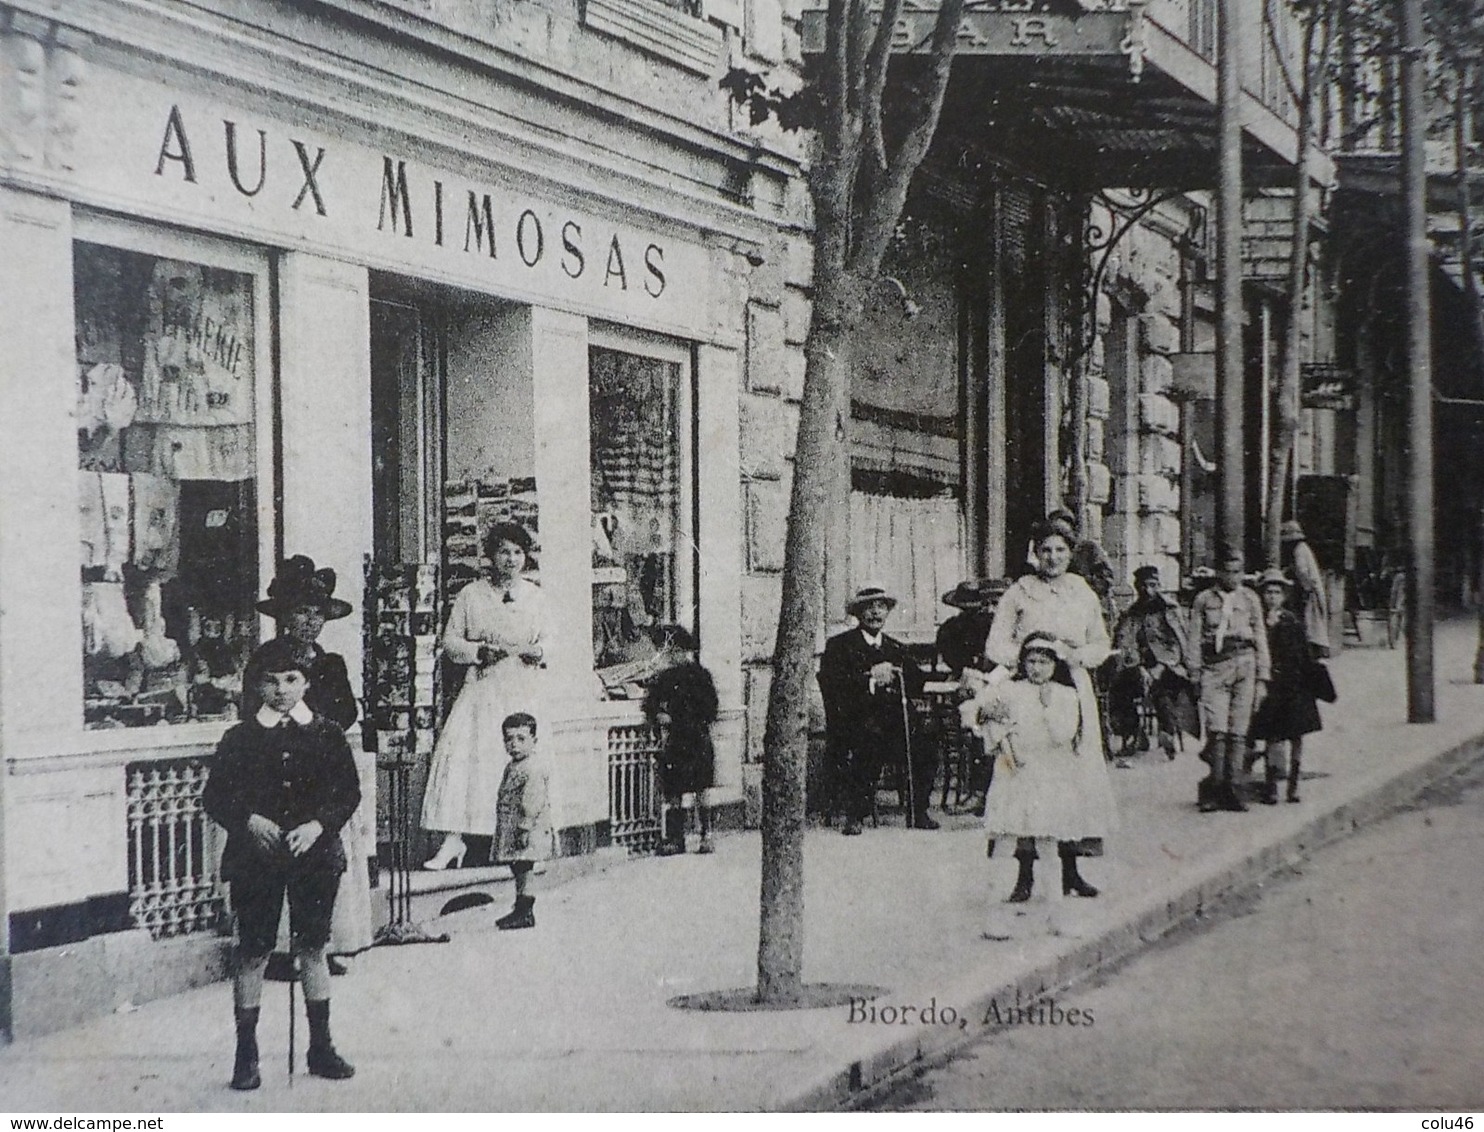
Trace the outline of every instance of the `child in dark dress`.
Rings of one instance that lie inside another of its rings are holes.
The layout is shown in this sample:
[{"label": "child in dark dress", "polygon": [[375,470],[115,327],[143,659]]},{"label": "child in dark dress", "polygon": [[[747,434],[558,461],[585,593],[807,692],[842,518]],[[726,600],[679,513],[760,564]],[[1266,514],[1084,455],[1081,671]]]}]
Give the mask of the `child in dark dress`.
[{"label": "child in dark dress", "polygon": [[256,1031],[265,969],[276,938],[285,892],[288,898],[292,943],[302,974],[310,1036],[307,1062],[310,1074],[333,1079],[349,1078],[355,1071],[334,1049],[329,1030],[330,979],[324,952],[330,937],[331,912],[346,860],[339,833],[361,801],[357,769],[343,732],[336,724],[314,714],[303,702],[308,683],[305,652],[289,639],[279,638],[260,646],[249,661],[261,705],[253,715],[228,731],[218,745],[203,796],[204,811],[229,834],[221,863],[221,877],[230,883],[239,936],[233,991],[237,1036],[232,1089],[251,1090],[261,1085]]},{"label": "child in dark dress", "polygon": [[670,626],[664,654],[668,664],[649,684],[644,703],[646,719],[663,734],[659,762],[661,790],[666,802],[661,856],[685,853],[685,812],[682,806],[684,794],[694,794],[701,836],[698,853],[712,853],[710,813],[705,794],[714,781],[714,751],[710,729],[718,713],[718,699],[711,673],[696,660],[694,637],[681,626]]}]

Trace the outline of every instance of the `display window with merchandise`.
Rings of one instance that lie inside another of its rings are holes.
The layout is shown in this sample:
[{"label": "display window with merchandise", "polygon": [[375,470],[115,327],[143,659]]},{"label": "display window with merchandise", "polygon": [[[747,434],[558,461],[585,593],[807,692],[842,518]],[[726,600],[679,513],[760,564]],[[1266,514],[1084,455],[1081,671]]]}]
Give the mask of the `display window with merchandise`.
[{"label": "display window with merchandise", "polygon": [[258,640],[257,597],[260,561],[259,408],[265,278],[254,256],[217,243],[129,226],[114,243],[110,226],[99,224],[72,245],[77,394],[78,504],[85,726],[98,729],[235,718],[245,659]]}]

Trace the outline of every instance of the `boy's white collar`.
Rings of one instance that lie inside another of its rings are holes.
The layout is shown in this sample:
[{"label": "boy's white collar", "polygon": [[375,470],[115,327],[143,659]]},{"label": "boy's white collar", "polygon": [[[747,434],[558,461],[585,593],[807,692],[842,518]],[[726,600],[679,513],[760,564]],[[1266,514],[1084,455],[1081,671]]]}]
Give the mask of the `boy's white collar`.
[{"label": "boy's white collar", "polygon": [[260,707],[255,717],[257,722],[266,729],[271,729],[279,725],[286,717],[301,725],[306,725],[313,721],[314,714],[301,698],[286,714],[274,710],[265,704]]}]

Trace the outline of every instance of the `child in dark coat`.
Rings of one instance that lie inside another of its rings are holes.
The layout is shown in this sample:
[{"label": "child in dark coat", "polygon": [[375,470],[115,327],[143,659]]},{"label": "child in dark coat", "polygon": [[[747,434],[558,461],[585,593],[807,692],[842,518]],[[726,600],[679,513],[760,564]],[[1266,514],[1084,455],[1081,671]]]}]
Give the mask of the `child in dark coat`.
[{"label": "child in dark coat", "polygon": [[239,936],[234,991],[237,1044],[231,1088],[250,1091],[261,1084],[256,1033],[265,968],[275,943],[285,892],[288,898],[292,943],[302,973],[310,1035],[307,1064],[311,1074],[334,1079],[349,1078],[355,1071],[334,1049],[329,1030],[330,979],[325,955],[335,897],[346,862],[339,831],[359,806],[360,790],[356,766],[343,732],[335,723],[317,716],[302,702],[309,683],[305,653],[294,642],[280,637],[261,646],[249,660],[261,705],[253,715],[228,731],[218,745],[203,796],[204,811],[229,834],[221,863],[221,876],[230,883]]},{"label": "child in dark coat", "polygon": [[659,763],[661,789],[666,802],[661,856],[685,853],[685,812],[682,806],[684,794],[693,793],[701,835],[698,853],[713,853],[710,831],[710,813],[705,794],[714,781],[714,751],[710,729],[718,713],[718,699],[711,673],[696,660],[694,638],[684,627],[670,627],[664,653],[669,664],[649,683],[644,703],[646,719],[663,734]]},{"label": "child in dark coat", "polygon": [[494,862],[509,865],[514,879],[516,898],[512,911],[495,922],[500,930],[534,928],[534,899],[527,891],[528,879],[536,861],[546,859],[551,850],[552,828],[549,811],[548,777],[544,766],[536,757],[537,720],[526,712],[517,712],[506,717],[502,723],[503,738],[510,761],[505,768],[498,790],[496,806],[496,825],[492,848]]},{"label": "child in dark coat", "polygon": [[1304,736],[1321,730],[1322,723],[1309,680],[1312,651],[1304,623],[1284,606],[1294,586],[1280,569],[1270,568],[1260,578],[1259,585],[1264,607],[1271,660],[1271,680],[1266,698],[1253,715],[1252,738],[1265,741],[1266,773],[1260,796],[1265,805],[1278,803],[1278,783],[1287,777],[1287,802],[1298,802]]}]

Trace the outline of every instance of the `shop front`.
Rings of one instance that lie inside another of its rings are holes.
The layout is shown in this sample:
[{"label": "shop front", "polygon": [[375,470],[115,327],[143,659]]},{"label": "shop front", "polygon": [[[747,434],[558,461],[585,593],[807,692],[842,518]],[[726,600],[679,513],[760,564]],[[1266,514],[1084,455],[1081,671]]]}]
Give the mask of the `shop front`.
[{"label": "shop front", "polygon": [[[256,608],[279,560],[300,553],[333,570],[354,613],[327,625],[320,643],[344,656],[359,694],[363,652],[362,583],[368,563],[436,565],[440,608],[481,569],[480,539],[493,521],[518,521],[534,535],[533,574],[548,608],[544,716],[564,853],[648,841],[656,815],[616,797],[648,763],[638,686],[663,625],[691,629],[720,692],[717,804],[741,809],[743,745],[739,412],[751,265],[773,234],[763,213],[703,184],[710,154],[686,151],[694,183],[676,187],[661,131],[617,161],[618,136],[601,152],[526,127],[553,114],[581,115],[486,71],[427,86],[393,80],[373,41],[363,60],[337,53],[331,25],[286,36],[161,13],[109,21],[88,8],[75,28],[13,8],[2,11],[7,99],[0,106],[0,339],[8,364],[0,404],[5,530],[0,556],[0,908],[4,908],[5,1017],[14,1035],[43,1031],[219,975],[226,952],[214,833],[197,800],[216,741],[234,720],[246,655],[275,628]],[[376,813],[375,754],[361,755],[367,819]]]}]

